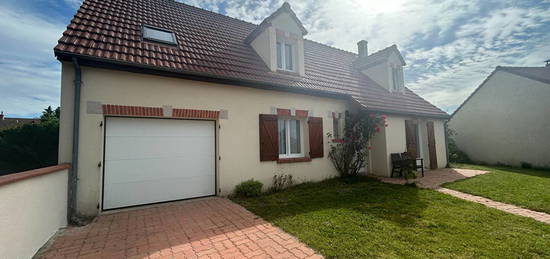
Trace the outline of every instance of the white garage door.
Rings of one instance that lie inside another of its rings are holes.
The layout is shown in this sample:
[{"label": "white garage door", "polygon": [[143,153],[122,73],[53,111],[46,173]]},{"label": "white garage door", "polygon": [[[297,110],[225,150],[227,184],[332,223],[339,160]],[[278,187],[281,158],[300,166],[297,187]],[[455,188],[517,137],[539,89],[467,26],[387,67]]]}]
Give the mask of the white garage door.
[{"label": "white garage door", "polygon": [[103,195],[103,209],[109,209],[205,196],[215,195],[215,129],[213,121],[127,118],[108,117],[106,121],[105,144],[105,159]]}]

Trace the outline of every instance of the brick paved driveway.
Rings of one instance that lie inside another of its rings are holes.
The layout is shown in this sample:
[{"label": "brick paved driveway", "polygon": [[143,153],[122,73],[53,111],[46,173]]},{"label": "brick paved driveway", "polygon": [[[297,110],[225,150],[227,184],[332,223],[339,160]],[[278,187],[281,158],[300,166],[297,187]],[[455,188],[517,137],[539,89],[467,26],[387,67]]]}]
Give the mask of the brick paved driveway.
[{"label": "brick paved driveway", "polygon": [[48,247],[41,252],[38,257],[45,258],[205,258],[322,258],[311,249],[293,237],[256,216],[242,207],[226,199],[216,197],[205,199],[172,203],[151,207],[101,215],[88,225],[83,227],[71,227],[61,232]]}]

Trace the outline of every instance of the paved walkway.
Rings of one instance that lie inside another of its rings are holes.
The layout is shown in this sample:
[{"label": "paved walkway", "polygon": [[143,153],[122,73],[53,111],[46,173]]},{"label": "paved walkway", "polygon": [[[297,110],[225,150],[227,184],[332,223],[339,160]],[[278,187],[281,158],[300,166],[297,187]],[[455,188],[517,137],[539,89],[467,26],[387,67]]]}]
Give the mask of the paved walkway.
[{"label": "paved walkway", "polygon": [[[502,211],[521,216],[532,218],[538,221],[550,224],[550,214],[534,211],[509,204],[494,201],[490,199],[461,192],[441,187],[440,186],[445,183],[467,178],[487,173],[487,171],[464,169],[454,169],[447,168],[443,169],[432,170],[425,173],[425,177],[422,177],[415,179],[417,186],[424,188],[428,188],[462,199],[482,204],[488,207],[494,208]],[[396,184],[404,184],[407,182],[402,178],[392,178],[376,177],[384,182]]]},{"label": "paved walkway", "polygon": [[40,252],[38,258],[323,258],[313,250],[293,237],[227,199],[217,197],[190,201],[169,203],[152,207],[136,209],[101,215],[88,225],[83,227],[71,227],[61,232],[46,249]]}]

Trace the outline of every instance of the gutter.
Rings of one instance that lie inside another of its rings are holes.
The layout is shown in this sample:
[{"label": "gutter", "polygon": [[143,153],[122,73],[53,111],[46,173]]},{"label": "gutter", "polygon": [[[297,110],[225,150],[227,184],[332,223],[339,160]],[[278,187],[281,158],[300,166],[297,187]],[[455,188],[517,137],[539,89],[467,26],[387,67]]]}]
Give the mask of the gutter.
[{"label": "gutter", "polygon": [[80,104],[81,94],[81,87],[82,83],[81,78],[81,68],[77,58],[73,56],[72,61],[74,65],[74,99],[73,122],[72,156],[71,169],[69,172],[68,183],[68,199],[67,218],[69,223],[74,223],[76,220],[76,197],[77,193],[78,171],[79,137]]},{"label": "gutter", "polygon": [[445,142],[446,158],[446,163],[447,161],[446,167],[449,168],[450,166],[449,158],[448,141],[448,124],[449,120],[446,120],[444,123],[444,138]]}]

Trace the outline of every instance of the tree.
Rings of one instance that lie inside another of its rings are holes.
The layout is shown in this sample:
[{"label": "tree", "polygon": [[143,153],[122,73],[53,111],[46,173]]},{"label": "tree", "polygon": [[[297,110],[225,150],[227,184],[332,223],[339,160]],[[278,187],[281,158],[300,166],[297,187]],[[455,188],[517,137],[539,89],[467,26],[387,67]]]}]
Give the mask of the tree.
[{"label": "tree", "polygon": [[59,120],[60,116],[60,107],[57,107],[54,111],[51,106],[48,106],[42,113],[41,117],[40,118],[41,122],[44,122],[52,120]]},{"label": "tree", "polygon": [[[341,142],[331,145],[328,156],[339,173],[343,177],[355,176],[359,174],[359,171],[367,165],[368,152],[371,148],[368,143],[376,133],[380,132],[381,128],[387,126],[385,115],[372,114],[364,110],[360,110],[354,114],[346,114],[344,133],[344,137]],[[329,132],[329,139],[331,136]]]}]

